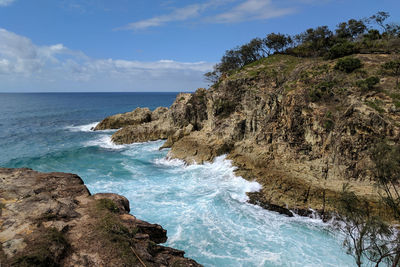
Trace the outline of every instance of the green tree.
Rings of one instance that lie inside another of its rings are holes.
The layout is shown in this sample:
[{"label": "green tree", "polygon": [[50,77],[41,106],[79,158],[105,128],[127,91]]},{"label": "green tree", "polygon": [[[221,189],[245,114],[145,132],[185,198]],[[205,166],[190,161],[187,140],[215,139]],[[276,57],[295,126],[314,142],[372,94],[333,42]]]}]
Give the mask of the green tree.
[{"label": "green tree", "polygon": [[369,18],[369,20],[375,23],[380,27],[381,27],[384,33],[385,31],[386,33],[388,24],[385,24],[385,22],[390,16],[391,15],[387,12],[379,11],[381,12],[378,12]]},{"label": "green tree", "polygon": [[262,40],[258,38],[254,38],[248,43],[240,47],[238,51],[242,66],[249,64],[258,60],[264,57],[264,50],[263,48],[264,44],[263,40]]},{"label": "green tree", "polygon": [[314,52],[315,55],[320,55],[325,53],[328,48],[332,46],[333,33],[329,30],[328,26],[321,26],[314,29],[311,28],[300,34],[295,36],[295,39],[302,45],[306,45],[310,47]]},{"label": "green tree", "polygon": [[365,24],[363,20],[359,20],[351,19],[347,22],[343,22],[338,25],[336,31],[336,37],[344,39],[349,39],[353,40],[355,39],[366,31],[367,27]]},{"label": "green tree", "polygon": [[282,52],[285,48],[291,44],[292,44],[292,40],[290,36],[279,33],[269,33],[264,40],[265,45],[266,49],[267,47],[268,55],[270,55],[272,51],[275,52]]}]

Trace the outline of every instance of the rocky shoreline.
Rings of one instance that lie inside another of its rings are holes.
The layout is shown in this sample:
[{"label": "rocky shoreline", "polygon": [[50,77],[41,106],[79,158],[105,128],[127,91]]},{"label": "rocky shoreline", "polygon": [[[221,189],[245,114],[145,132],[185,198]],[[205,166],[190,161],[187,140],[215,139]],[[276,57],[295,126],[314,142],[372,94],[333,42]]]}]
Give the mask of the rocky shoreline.
[{"label": "rocky shoreline", "polygon": [[[371,147],[382,139],[395,143],[400,141],[400,111],[395,97],[395,77],[380,74],[380,66],[391,58],[385,54],[355,55],[362,62],[363,68],[355,73],[347,74],[334,69],[337,60],[323,60],[316,58],[300,58],[284,55],[275,55],[222,78],[208,90],[201,88],[192,94],[180,93],[170,108],[159,108],[152,112],[146,108],[138,108],[132,112],[110,116],[97,126],[96,130],[109,129],[111,124],[120,129],[112,137],[112,141],[118,144],[125,144],[162,139],[167,140],[161,148],[170,148],[169,157],[182,159],[188,163],[211,161],[217,156],[224,154],[238,167],[236,174],[250,180],[255,180],[263,186],[261,192],[250,196],[251,202],[288,215],[293,211],[303,215],[310,214],[310,209],[323,214],[328,214],[336,211],[336,203],[344,184],[349,184],[351,189],[360,197],[367,200],[378,210],[379,191],[374,185],[374,164],[371,159]],[[373,75],[381,75],[380,82],[372,91],[362,91],[354,81],[366,78]]]},{"label": "rocky shoreline", "polygon": [[160,225],[148,223],[138,219],[129,213],[130,209],[129,202],[125,197],[115,194],[99,194],[91,195],[80,177],[74,174],[62,173],[42,173],[27,169],[12,169],[0,168],[0,240],[1,244],[0,261],[0,266],[201,266],[193,260],[184,257],[184,251],[158,245],[167,241],[167,233]]}]

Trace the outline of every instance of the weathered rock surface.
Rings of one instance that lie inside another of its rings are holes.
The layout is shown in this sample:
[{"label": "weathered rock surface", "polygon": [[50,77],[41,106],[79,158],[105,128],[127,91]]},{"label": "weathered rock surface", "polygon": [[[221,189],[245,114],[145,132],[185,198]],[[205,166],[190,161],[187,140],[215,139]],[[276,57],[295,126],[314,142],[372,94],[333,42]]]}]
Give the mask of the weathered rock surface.
[{"label": "weathered rock surface", "polygon": [[152,112],[147,108],[137,108],[133,111],[122,114],[117,114],[106,118],[97,125],[96,126],[94,130],[117,129],[130,125],[135,125],[147,122],[150,122],[152,118]]},{"label": "weathered rock surface", "polygon": [[[332,210],[344,183],[349,183],[356,194],[367,199],[373,203],[378,199],[378,193],[373,185],[374,173],[374,165],[371,159],[371,147],[384,138],[389,142],[398,143],[400,136],[400,114],[398,96],[395,85],[395,77],[385,76],[380,72],[380,66],[390,59],[390,55],[357,55],[365,67],[348,75],[334,69],[335,60],[303,59],[282,55],[276,55],[248,66],[236,73],[224,77],[208,90],[200,89],[192,94],[179,94],[174,103],[160,120],[128,127],[119,131],[113,136],[113,140],[118,143],[153,140],[158,137],[167,140],[163,147],[170,147],[169,156],[182,159],[189,163],[209,161],[222,154],[226,154],[238,168],[237,173],[250,180],[256,180],[264,186],[260,194],[252,194],[251,201],[266,207],[279,207],[285,209],[296,210],[303,214],[310,208],[323,212]],[[357,86],[357,82],[371,76],[380,76],[380,84],[366,93]]]},{"label": "weathered rock surface", "polygon": [[0,168],[0,260],[1,266],[175,266],[201,266],[194,261],[186,258],[183,251],[157,245],[167,240],[166,231],[160,225],[152,224],[142,221],[129,214],[129,202],[125,197],[114,194],[99,194],[91,195],[81,179],[77,175],[62,173],[41,173],[28,169],[6,169]]}]

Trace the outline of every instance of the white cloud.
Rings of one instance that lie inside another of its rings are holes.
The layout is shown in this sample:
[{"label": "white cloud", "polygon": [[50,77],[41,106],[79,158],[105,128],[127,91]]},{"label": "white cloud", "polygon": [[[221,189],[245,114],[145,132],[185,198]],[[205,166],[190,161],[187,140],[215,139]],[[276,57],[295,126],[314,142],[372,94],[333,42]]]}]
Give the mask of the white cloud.
[{"label": "white cloud", "polygon": [[0,0],[0,6],[7,6],[13,3],[15,0]]},{"label": "white cloud", "polygon": [[132,61],[120,59],[92,59],[80,51],[70,50],[62,44],[58,44],[47,46],[36,46],[30,39],[0,28],[0,91],[9,91],[13,88],[17,90],[24,90],[23,86],[37,87],[36,90],[60,90],[65,87],[65,90],[95,90],[99,91],[132,90],[167,90],[171,91],[186,90],[192,90],[204,85],[203,80],[203,74],[212,69],[213,63],[201,62],[179,62],[172,60],[161,60],[152,62]]},{"label": "white cloud", "polygon": [[220,23],[232,23],[245,21],[258,20],[263,20],[271,18],[283,16],[291,13],[295,12],[295,8],[280,8],[274,7],[271,0],[247,0],[228,11],[220,14],[210,19],[212,21]]},{"label": "white cloud", "polygon": [[[174,11],[168,14],[154,17],[147,19],[131,23],[125,26],[118,28],[118,30],[141,30],[164,25],[170,22],[179,21],[184,21],[193,19],[197,19],[204,22],[213,23],[233,23],[254,20],[265,20],[271,18],[282,16],[295,12],[295,8],[280,8],[273,5],[272,0],[214,0],[199,4],[195,4],[175,9]],[[205,12],[218,7],[228,9],[228,11],[222,12],[220,11],[213,15],[206,15]],[[236,5],[230,8],[229,7],[232,3],[236,3]]]},{"label": "white cloud", "polygon": [[147,29],[145,28],[160,26],[166,23],[174,21],[182,21],[198,17],[202,12],[212,5],[211,3],[206,3],[204,4],[195,4],[187,6],[182,8],[178,8],[169,14],[165,15],[157,16],[152,18],[139,21],[131,23],[125,26],[117,29],[126,29],[124,30],[130,29],[134,30]]}]

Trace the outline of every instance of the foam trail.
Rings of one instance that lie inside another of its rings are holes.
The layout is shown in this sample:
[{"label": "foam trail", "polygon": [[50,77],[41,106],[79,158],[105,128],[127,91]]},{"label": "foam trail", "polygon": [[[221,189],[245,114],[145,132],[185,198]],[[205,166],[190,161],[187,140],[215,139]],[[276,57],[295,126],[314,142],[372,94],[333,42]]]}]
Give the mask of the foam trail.
[{"label": "foam trail", "polygon": [[110,135],[100,135],[95,139],[84,143],[84,146],[88,147],[89,146],[98,146],[103,148],[110,149],[120,150],[125,148],[129,145],[119,145],[112,142],[111,137]]},{"label": "foam trail", "polygon": [[88,124],[84,125],[72,126],[67,126],[66,129],[72,132],[89,132],[93,131],[92,129],[96,127],[99,122],[95,122]]},{"label": "foam trail", "polygon": [[162,158],[159,158],[154,160],[154,162],[156,165],[168,167],[184,167],[186,165],[185,162],[179,159],[173,159],[166,157]]}]

